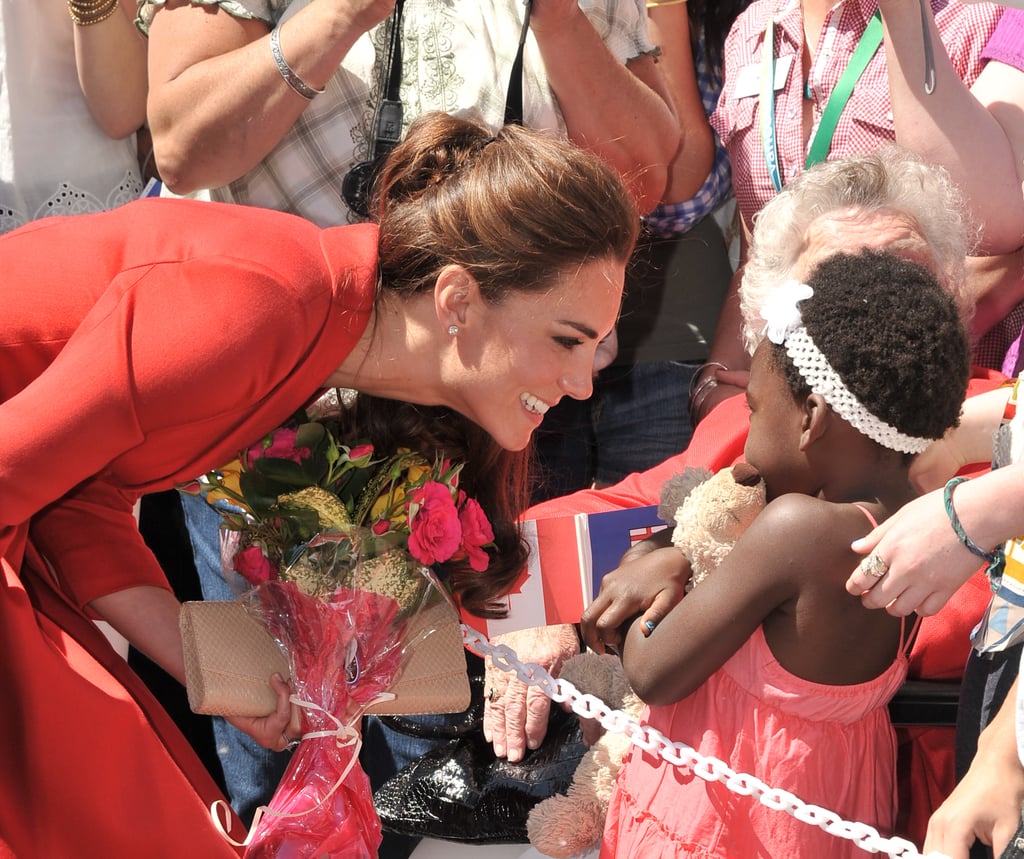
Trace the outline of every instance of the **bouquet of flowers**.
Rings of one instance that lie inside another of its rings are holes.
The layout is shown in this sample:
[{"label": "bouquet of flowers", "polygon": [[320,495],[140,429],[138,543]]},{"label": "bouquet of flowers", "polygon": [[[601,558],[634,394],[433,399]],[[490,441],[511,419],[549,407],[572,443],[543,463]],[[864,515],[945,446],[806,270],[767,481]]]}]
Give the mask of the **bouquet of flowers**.
[{"label": "bouquet of flowers", "polygon": [[358,764],[359,720],[366,708],[386,695],[400,672],[406,627],[418,611],[449,596],[432,570],[433,565],[463,558],[477,571],[486,570],[493,531],[479,504],[458,488],[461,465],[441,460],[432,463],[418,453],[404,450],[379,458],[369,442],[342,443],[336,423],[326,419],[309,419],[278,429],[242,453],[233,464],[204,476],[190,491],[200,491],[221,510],[225,574],[244,590],[242,597],[290,655],[295,703],[304,708],[303,738],[265,814],[254,822],[246,857],[375,857],[381,836],[368,780]]}]

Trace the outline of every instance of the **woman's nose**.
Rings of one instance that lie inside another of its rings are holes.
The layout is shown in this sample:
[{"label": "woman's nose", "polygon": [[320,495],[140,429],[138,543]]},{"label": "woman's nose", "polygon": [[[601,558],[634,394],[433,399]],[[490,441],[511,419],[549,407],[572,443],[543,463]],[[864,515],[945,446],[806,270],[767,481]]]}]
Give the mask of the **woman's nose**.
[{"label": "woman's nose", "polygon": [[560,387],[565,394],[576,399],[580,400],[589,398],[593,391],[593,386],[592,375],[589,373],[572,373],[563,375],[559,381]]}]

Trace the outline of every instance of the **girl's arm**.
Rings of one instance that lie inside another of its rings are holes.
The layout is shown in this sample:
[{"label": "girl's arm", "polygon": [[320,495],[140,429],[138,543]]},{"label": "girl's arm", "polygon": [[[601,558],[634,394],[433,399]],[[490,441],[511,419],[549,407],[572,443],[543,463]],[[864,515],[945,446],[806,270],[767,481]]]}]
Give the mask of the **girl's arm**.
[{"label": "girl's arm", "polygon": [[770,503],[737,542],[728,556],[701,584],[688,593],[648,636],[635,622],[627,634],[622,660],[627,678],[638,695],[650,705],[670,704],[686,697],[722,666],[775,610],[796,600],[809,569],[816,571],[827,561],[827,553],[821,552],[821,538],[816,538],[811,504],[820,504],[806,496],[786,495]]},{"label": "girl's arm", "polygon": [[[223,186],[247,173],[265,157],[287,133],[309,102],[285,83],[273,59],[269,42],[270,24],[259,20],[236,18],[218,6],[194,5],[184,0],[171,0],[155,12],[149,31],[149,87],[148,113],[156,161],[163,179],[170,189],[180,194],[203,188]],[[294,72],[312,88],[322,89],[360,35],[390,15],[396,0],[314,0],[280,27],[281,53]]]}]

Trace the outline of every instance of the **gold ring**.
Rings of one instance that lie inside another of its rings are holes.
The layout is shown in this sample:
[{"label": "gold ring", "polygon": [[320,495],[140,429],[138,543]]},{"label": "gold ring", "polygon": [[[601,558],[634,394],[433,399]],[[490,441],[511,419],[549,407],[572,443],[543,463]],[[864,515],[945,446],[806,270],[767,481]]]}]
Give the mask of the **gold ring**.
[{"label": "gold ring", "polygon": [[492,703],[496,702],[501,696],[499,692],[493,686],[488,690],[487,700]]},{"label": "gold ring", "polygon": [[888,564],[875,552],[873,551],[861,562],[860,566],[866,574],[874,578],[879,579],[886,575],[889,570]]}]

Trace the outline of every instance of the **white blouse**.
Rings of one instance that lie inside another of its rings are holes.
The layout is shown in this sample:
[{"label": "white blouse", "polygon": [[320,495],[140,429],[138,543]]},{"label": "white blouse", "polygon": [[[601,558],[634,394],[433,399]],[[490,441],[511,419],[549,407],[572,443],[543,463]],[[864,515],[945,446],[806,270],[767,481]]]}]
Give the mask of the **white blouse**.
[{"label": "white blouse", "polygon": [[140,196],[143,189],[134,136],[116,141],[109,138],[92,117],[78,83],[73,40],[73,26],[65,0],[0,0],[0,234],[35,219],[56,214],[74,214],[109,209]]}]

